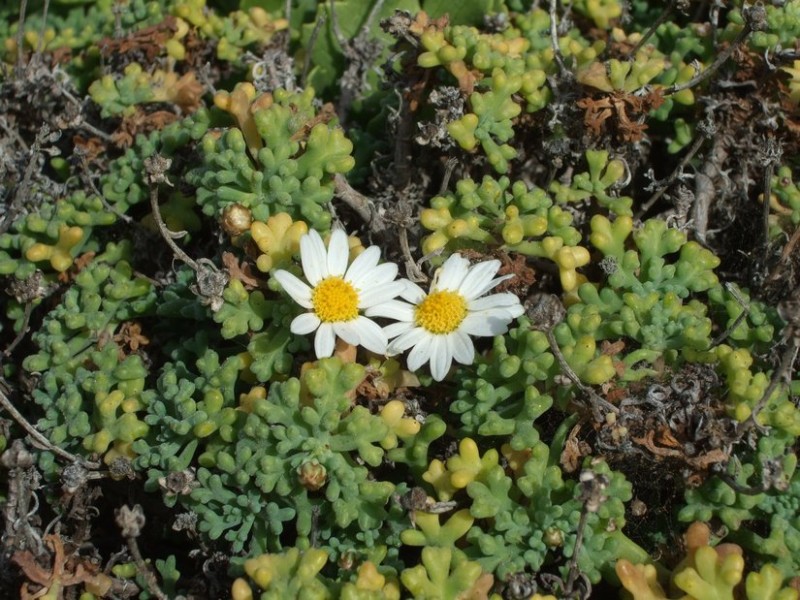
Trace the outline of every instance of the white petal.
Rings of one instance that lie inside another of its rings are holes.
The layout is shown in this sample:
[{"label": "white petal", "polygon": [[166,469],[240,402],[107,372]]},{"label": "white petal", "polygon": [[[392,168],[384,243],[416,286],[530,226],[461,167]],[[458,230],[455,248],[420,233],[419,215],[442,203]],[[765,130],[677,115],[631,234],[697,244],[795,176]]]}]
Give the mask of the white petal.
[{"label": "white petal", "polygon": [[427,333],[413,348],[409,354],[407,360],[408,369],[413,372],[418,370],[424,364],[430,360],[433,341],[433,336]]},{"label": "white petal", "polygon": [[445,290],[458,291],[465,277],[467,276],[470,262],[457,253],[450,256],[437,273],[430,291]]},{"label": "white petal", "polygon": [[433,337],[431,349],[430,368],[433,378],[437,381],[444,379],[448,372],[452,363],[452,355],[448,346],[447,340],[447,336],[438,335]]},{"label": "white petal", "polygon": [[492,279],[499,269],[501,264],[499,260],[489,260],[478,264],[471,267],[467,275],[462,282],[459,291],[467,300],[476,298],[485,292],[484,288]]},{"label": "white petal", "polygon": [[327,258],[327,263],[328,275],[333,276],[343,276],[347,268],[349,260],[349,247],[347,234],[342,229],[335,229],[331,234],[328,245]]},{"label": "white petal", "polygon": [[407,279],[400,280],[405,284],[405,288],[401,295],[402,298],[416,305],[422,302],[427,295],[421,287]]},{"label": "white petal", "polygon": [[368,276],[371,271],[377,267],[378,260],[380,259],[380,249],[376,246],[371,246],[356,257],[346,272],[345,279],[355,287],[360,288],[362,278]]},{"label": "white petal", "polygon": [[344,322],[337,322],[332,324],[334,333],[339,337],[349,344],[356,346],[361,344],[360,332],[357,323],[357,319]]},{"label": "white petal", "polygon": [[382,328],[373,321],[362,316],[357,319],[357,324],[360,337],[361,346],[374,353],[379,354],[386,354],[388,342],[388,339]]},{"label": "white petal", "polygon": [[374,285],[380,285],[391,282],[396,278],[398,270],[397,265],[393,263],[385,263],[374,267],[367,273],[360,278],[357,285],[353,283],[354,287],[362,289],[368,289]]},{"label": "white petal", "polygon": [[[389,344],[389,348],[394,353],[400,353],[413,346],[415,346],[420,343],[425,339],[430,337],[430,334],[420,327],[415,327],[401,334]],[[392,331],[390,330],[391,326],[389,326],[383,330],[386,331],[388,337],[392,337],[391,335]]]},{"label": "white petal", "polygon": [[310,312],[299,315],[291,322],[290,329],[291,332],[297,335],[305,335],[310,333],[317,329],[320,326],[321,322],[315,313]]},{"label": "white petal", "polygon": [[467,334],[462,331],[456,331],[448,336],[448,342],[451,346],[451,352],[456,361],[465,365],[471,365],[474,361],[474,346]]},{"label": "white petal", "polygon": [[[485,319],[501,321],[507,325],[525,311],[519,311],[515,310],[515,307],[502,307],[500,308],[491,309],[475,313],[480,315]],[[506,333],[507,328],[502,331],[502,333]]]},{"label": "white petal", "polygon": [[397,264],[389,262],[377,266],[374,272],[374,281],[393,281],[397,276],[398,272],[398,268]]},{"label": "white petal", "polygon": [[468,302],[468,310],[473,311],[480,311],[488,309],[503,307],[504,308],[511,309],[517,305],[522,308],[518,297],[514,294],[508,292],[506,293],[499,293],[472,300]]},{"label": "white petal", "polygon": [[511,319],[504,319],[488,313],[488,312],[470,313],[459,326],[459,330],[473,336],[493,336],[505,333],[508,328],[507,326]]},{"label": "white petal", "polygon": [[300,239],[301,259],[304,273],[311,286],[315,286],[323,279],[327,277],[327,256],[324,244],[318,232],[312,229],[304,236]]},{"label": "white petal", "polygon": [[[402,335],[414,329],[413,323],[407,322],[398,322],[385,326],[383,330],[388,339],[391,339]],[[390,345],[386,351],[392,355],[403,351],[395,349]]]},{"label": "white petal", "polygon": [[[520,305],[515,304],[510,306],[502,306],[476,311],[470,311],[469,315],[491,322],[501,322],[507,325],[516,318],[520,316],[525,311]],[[508,329],[504,329],[498,333],[504,333]]]},{"label": "white petal", "polygon": [[402,293],[405,287],[402,281],[396,281],[374,286],[359,293],[359,300],[358,309],[364,309],[379,304],[387,302],[394,299]]},{"label": "white petal", "polygon": [[486,282],[483,286],[476,290],[476,292],[473,298],[476,298],[482,295],[491,290],[501,283],[516,276],[517,275],[511,274],[507,274],[490,280]]},{"label": "white petal", "polygon": [[364,311],[365,316],[370,317],[383,317],[399,321],[410,322],[414,321],[414,307],[406,302],[393,299],[385,302],[376,304],[371,306]]},{"label": "white petal", "polygon": [[290,296],[295,302],[304,308],[312,308],[311,297],[312,292],[311,288],[295,276],[287,271],[283,270],[273,272],[273,276],[281,286]]},{"label": "white petal", "polygon": [[317,331],[315,338],[315,351],[317,358],[323,358],[330,357],[333,352],[335,344],[335,337],[333,329],[330,323],[321,323],[321,324]]},{"label": "white petal", "polygon": [[526,311],[522,305],[518,300],[517,304],[512,305],[504,308],[510,312],[513,320],[522,315]]}]

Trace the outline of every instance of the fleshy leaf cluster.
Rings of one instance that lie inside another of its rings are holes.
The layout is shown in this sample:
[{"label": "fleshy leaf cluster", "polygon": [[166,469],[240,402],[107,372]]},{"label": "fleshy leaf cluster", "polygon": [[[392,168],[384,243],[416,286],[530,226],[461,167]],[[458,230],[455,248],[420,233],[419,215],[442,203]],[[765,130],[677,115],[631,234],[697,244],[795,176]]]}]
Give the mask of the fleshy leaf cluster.
[{"label": "fleshy leaf cluster", "polygon": [[93,228],[112,225],[118,219],[115,215],[105,210],[102,200],[96,196],[88,196],[80,191],[63,199],[47,198],[33,211],[20,217],[13,222],[9,231],[0,235],[0,274],[12,274],[20,280],[31,275],[37,266],[59,273],[64,272],[72,266],[75,259],[81,252],[97,252],[99,248],[97,241],[92,238]]},{"label": "fleshy leaf cluster", "polygon": [[236,117],[238,127],[228,129],[222,135],[208,134],[201,142],[203,165],[190,172],[189,181],[198,187],[197,201],[205,214],[219,218],[226,206],[235,203],[250,209],[255,220],[265,221],[274,214],[286,212],[295,219],[304,219],[313,227],[324,231],[330,224],[330,215],[323,208],[333,197],[334,175],[348,171],[353,167],[352,144],[331,120],[331,115],[318,114],[313,104],[314,92],[310,87],[300,93],[277,90],[257,96],[252,84],[240,84],[231,94],[220,96],[216,102]]},{"label": "fleshy leaf cluster", "polygon": [[131,443],[147,434],[148,428],[143,421],[144,406],[142,398],[147,370],[141,357],[134,353],[128,354],[130,340],[123,326],[137,318],[153,314],[155,295],[152,284],[145,279],[134,275],[130,266],[123,258],[129,250],[126,245],[112,246],[76,276],[73,284],[65,293],[60,305],[49,312],[42,329],[33,336],[39,350],[25,359],[23,366],[26,371],[42,374],[41,386],[33,391],[34,400],[45,410],[39,424],[53,442],[74,449],[80,441],[84,450],[101,455],[109,462],[118,457],[132,458]]},{"label": "fleshy leaf cluster", "polygon": [[554,203],[545,190],[503,177],[498,180],[487,176],[479,183],[468,178],[457,182],[455,193],[433,197],[430,207],[421,212],[420,221],[425,228],[433,232],[423,240],[422,251],[427,254],[446,248],[451,251],[467,248],[497,247],[526,255],[548,258],[558,265],[563,286],[567,290],[575,289],[580,277],[575,269],[588,264],[589,256],[585,248],[579,246],[580,234],[572,225],[572,215]]},{"label": "fleshy leaf cluster", "polygon": [[[728,599],[739,597],[740,582],[744,579],[744,597],[750,600],[796,600],[800,594],[795,588],[783,586],[783,578],[779,570],[772,564],[765,565],[758,571],[752,571],[744,578],[745,564],[742,548],[736,544],[725,543],[714,546],[710,545],[710,528],[703,523],[694,522],[685,533],[686,557],[673,570],[671,583],[685,595],[680,596],[681,600],[701,600],[709,598]],[[667,600],[675,595],[668,595],[659,581],[656,568],[652,565],[634,564],[624,559],[616,563],[616,572],[623,586],[631,595],[634,600]]]},{"label": "fleshy leaf cluster", "polygon": [[[634,231],[631,217],[619,216],[613,221],[599,214],[592,218],[590,241],[602,254],[601,266],[607,274],[606,283],[598,286],[590,282],[581,285],[577,293],[579,301],[569,307],[565,321],[556,327],[555,335],[570,365],[575,368],[587,358],[593,358],[595,341],[631,338],[639,344],[639,349],[628,354],[624,360],[626,378],[637,378],[647,373],[646,369],[629,369],[641,361],[652,362],[660,357],[674,362],[682,349],[704,350],[710,346],[712,323],[707,314],[707,305],[691,296],[706,291],[719,284],[714,270],[719,264],[719,258],[695,242],[687,241],[685,233],[668,227],[665,222],[651,219]],[[587,346],[585,354],[571,358],[572,349]],[[626,248],[630,236],[636,249]]]},{"label": "fleshy leaf cluster", "polygon": [[[538,570],[559,556],[569,557],[573,552],[583,504],[580,488],[574,480],[563,478],[561,470],[550,458],[558,452],[541,442],[512,454],[513,472],[509,475],[500,464],[498,451],[488,450],[482,457],[475,442],[468,438],[461,440],[459,452],[444,463],[435,459],[422,477],[433,486],[439,499],[468,498],[468,507],[453,514],[441,525],[442,516],[417,511],[414,517],[419,529],[403,532],[402,539],[405,544],[449,548],[458,544],[458,552],[476,562],[486,571],[504,579],[527,568]],[[621,474],[612,472],[604,462],[589,464],[588,459],[583,468],[608,478],[605,500],[599,510],[586,514],[583,545],[578,558],[581,570],[594,581],[600,580],[600,569],[615,557],[646,557],[646,553],[622,534],[624,522],[624,501],[631,498],[631,487]]]},{"label": "fleshy leaf cluster", "polygon": [[800,543],[800,521],[797,516],[797,509],[800,504],[800,477],[797,470],[797,457],[786,444],[791,438],[785,434],[774,433],[759,440],[757,449],[749,460],[731,461],[722,477],[712,477],[698,488],[686,490],[686,506],[680,511],[679,518],[684,521],[709,521],[715,517],[730,528],[729,540],[740,545],[751,556],[762,564],[772,563],[786,578],[797,574]]},{"label": "fleshy leaf cluster", "polygon": [[379,529],[386,516],[386,504],[395,487],[388,482],[371,480],[365,465],[375,467],[381,464],[386,448],[397,448],[399,438],[409,442],[419,428],[404,426],[390,403],[386,417],[371,414],[364,406],[352,406],[352,391],[364,379],[364,367],[331,358],[308,367],[301,378],[273,384],[268,393],[260,387],[242,396],[237,407],[231,403],[232,386],[242,365],[237,357],[230,357],[221,367],[211,350],[205,358],[196,362],[204,376],[176,378],[178,364],[166,371],[159,382],[161,392],[151,398],[151,428],[163,431],[162,440],[152,439],[148,456],[142,442],[139,463],[149,469],[149,485],[154,486],[158,479],[188,467],[189,461],[170,459],[201,439],[198,454],[197,486],[180,501],[200,515],[199,529],[215,539],[223,535],[236,549],[281,550],[279,536],[287,526],[296,531],[301,546],[306,545],[313,529],[323,542],[335,532],[352,526],[367,533]]}]

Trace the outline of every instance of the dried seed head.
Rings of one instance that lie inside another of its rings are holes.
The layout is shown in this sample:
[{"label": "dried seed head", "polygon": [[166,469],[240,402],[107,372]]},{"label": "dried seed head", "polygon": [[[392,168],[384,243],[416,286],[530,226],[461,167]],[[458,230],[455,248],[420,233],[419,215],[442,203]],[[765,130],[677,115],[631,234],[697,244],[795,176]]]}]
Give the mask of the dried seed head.
[{"label": "dried seed head", "polygon": [[119,509],[115,511],[116,523],[120,527],[123,537],[128,538],[135,538],[139,537],[146,520],[141,505],[136,504],[132,507],[124,505]]},{"label": "dried seed head", "polygon": [[645,515],[647,511],[647,506],[644,502],[637,498],[636,498],[631,501],[630,506],[631,515],[635,517],[641,517]]},{"label": "dried seed head", "polygon": [[559,323],[563,320],[566,314],[566,310],[558,297],[552,294],[542,293],[536,293],[528,297],[524,304],[525,313],[531,322],[531,327],[536,330],[543,331],[550,331]]},{"label": "dried seed head", "polygon": [[428,506],[429,500],[426,491],[420,487],[412,488],[400,498],[400,503],[407,511],[423,510]]},{"label": "dried seed head", "polygon": [[534,576],[531,574],[523,572],[518,572],[509,576],[506,587],[505,593],[505,597],[511,600],[521,600],[529,598],[537,593],[538,589]]},{"label": "dried seed head", "polygon": [[752,31],[766,31],[768,28],[766,9],[760,2],[751,6],[745,6],[743,9],[743,14],[746,26]]},{"label": "dried seed head", "polygon": [[579,477],[580,495],[581,500],[585,503],[586,510],[591,513],[596,513],[608,498],[605,492],[610,483],[609,477],[587,469],[582,471]]},{"label": "dried seed head", "polygon": [[82,465],[76,462],[68,465],[63,468],[60,475],[60,479],[63,491],[68,494],[73,494],[85,484],[89,478],[89,471]]},{"label": "dried seed head", "polygon": [[158,478],[158,483],[167,496],[187,495],[200,484],[195,480],[195,470],[190,468],[181,471],[171,472],[164,477]]},{"label": "dried seed head", "polygon": [[226,273],[218,269],[210,260],[204,258],[197,261],[198,267],[196,274],[196,284],[191,287],[192,292],[199,296],[204,304],[209,306],[213,312],[217,312],[222,306],[224,302],[222,295],[228,282],[228,277]]},{"label": "dried seed head", "polygon": [[14,440],[11,445],[0,457],[0,463],[7,469],[17,468],[24,469],[30,468],[34,463],[33,455],[29,452],[21,440]]},{"label": "dried seed head", "polygon": [[111,461],[109,465],[109,473],[112,479],[119,481],[125,479],[132,480],[136,478],[136,474],[133,468],[132,462],[127,458],[123,456],[119,456]]},{"label": "dried seed head", "polygon": [[152,156],[144,159],[145,175],[145,180],[148,185],[152,184],[155,185],[162,183],[166,183],[168,185],[172,185],[167,178],[166,174],[170,167],[173,160],[169,158],[156,154]]},{"label": "dried seed head", "polygon": [[22,280],[13,277],[9,284],[9,292],[21,305],[42,298],[47,294],[48,288],[44,283],[43,275],[42,271],[37,270],[30,276]]},{"label": "dried seed head", "polygon": [[176,515],[172,528],[175,531],[181,531],[196,532],[198,516],[196,512],[188,512]]}]

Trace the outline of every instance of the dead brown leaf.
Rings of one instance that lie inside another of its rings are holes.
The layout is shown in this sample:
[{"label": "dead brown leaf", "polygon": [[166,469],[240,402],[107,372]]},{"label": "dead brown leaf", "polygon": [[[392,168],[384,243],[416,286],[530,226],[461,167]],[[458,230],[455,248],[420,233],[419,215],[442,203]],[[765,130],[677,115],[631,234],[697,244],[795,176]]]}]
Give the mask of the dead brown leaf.
[{"label": "dead brown leaf", "polygon": [[322,123],[325,124],[337,117],[334,105],[329,102],[324,104],[320,111],[312,118],[303,124],[300,129],[291,136],[290,140],[295,141],[305,139],[313,128],[318,124]]},{"label": "dead brown leaf", "polygon": [[605,355],[612,356],[619,354],[624,350],[626,345],[624,340],[617,340],[613,342],[606,340],[602,340],[600,348],[601,354]]},{"label": "dead brown leaf", "polygon": [[163,95],[165,101],[171,102],[179,106],[185,115],[195,111],[202,105],[202,97],[205,92],[205,87],[197,79],[194,71],[190,71],[180,76],[175,82],[174,78],[174,74],[168,73],[165,77]]},{"label": "dead brown leaf", "polygon": [[494,578],[492,574],[484,572],[479,576],[470,589],[460,595],[459,598],[463,598],[463,600],[488,600],[490,592],[494,583]]},{"label": "dead brown leaf", "polygon": [[251,264],[246,262],[240,262],[236,255],[230,252],[226,251],[222,253],[222,262],[231,280],[239,280],[247,290],[251,290],[259,287],[260,281],[255,275]]},{"label": "dead brown leaf", "polygon": [[81,153],[87,164],[95,162],[100,155],[104,153],[106,149],[105,145],[101,139],[95,136],[87,138],[79,134],[73,135],[73,143],[76,151]]},{"label": "dead brown leaf", "polygon": [[22,584],[19,595],[22,600],[31,600],[48,596],[60,600],[64,598],[64,588],[83,584],[89,592],[103,597],[111,588],[112,584],[111,578],[100,572],[97,566],[76,555],[66,556],[64,545],[59,535],[46,535],[44,541],[53,549],[52,565],[48,567],[41,566],[31,551],[27,550],[14,552],[12,559],[20,568],[28,581]]},{"label": "dead brown leaf", "polygon": [[437,19],[431,20],[428,14],[424,11],[420,11],[412,23],[409,27],[409,32],[410,32],[420,37],[427,29],[432,28],[435,30],[442,31],[449,23],[449,14],[445,13]]},{"label": "dead brown leaf", "polygon": [[134,52],[143,53],[149,62],[154,61],[163,51],[167,42],[178,29],[176,17],[169,15],[159,24],[141,29],[126,36],[119,38],[106,37],[100,40],[98,46],[102,55],[106,58],[121,54],[125,54]]},{"label": "dead brown leaf", "polygon": [[655,89],[648,94],[643,96],[620,91],[616,91],[597,97],[586,97],[580,100],[575,104],[585,110],[584,123],[593,135],[600,137],[606,127],[611,128],[620,140],[626,142],[640,142],[649,126],[644,122],[644,118],[648,112],[661,106],[664,101],[663,92],[659,89]]},{"label": "dead brown leaf", "polygon": [[160,110],[150,113],[146,113],[142,108],[137,106],[135,112],[131,115],[124,118],[120,124],[118,130],[111,134],[112,141],[119,147],[123,149],[129,148],[133,143],[137,135],[141,133],[146,134],[152,131],[163,129],[165,126],[179,119],[179,116],[173,112]]},{"label": "dead brown leaf", "polygon": [[565,472],[572,473],[578,469],[584,457],[590,453],[591,449],[585,441],[578,439],[582,426],[579,421],[571,430],[565,442],[564,448],[560,457],[560,463]]},{"label": "dead brown leaf", "polygon": [[92,251],[89,251],[75,258],[71,267],[67,270],[58,274],[58,281],[61,283],[68,283],[73,280],[82,270],[88,266],[95,257],[96,253]]},{"label": "dead brown leaf", "polygon": [[625,387],[618,387],[612,383],[609,387],[606,388],[605,385],[602,389],[605,396],[606,400],[615,405],[618,405],[621,400],[628,396],[628,389]]},{"label": "dead brown leaf", "polygon": [[633,441],[650,451],[654,456],[661,457],[680,457],[683,452],[669,448],[665,448],[657,445],[655,441],[655,431],[651,430],[646,432],[644,437],[632,437]]},{"label": "dead brown leaf", "polygon": [[150,343],[149,338],[142,334],[141,325],[134,321],[123,322],[119,330],[114,336],[113,339],[120,348],[120,359],[123,360],[128,354],[137,352],[137,351]]},{"label": "dead brown leaf", "polygon": [[697,470],[705,471],[714,464],[722,463],[727,461],[731,458],[729,454],[721,449],[714,449],[704,454],[694,457],[687,457],[686,462]]}]

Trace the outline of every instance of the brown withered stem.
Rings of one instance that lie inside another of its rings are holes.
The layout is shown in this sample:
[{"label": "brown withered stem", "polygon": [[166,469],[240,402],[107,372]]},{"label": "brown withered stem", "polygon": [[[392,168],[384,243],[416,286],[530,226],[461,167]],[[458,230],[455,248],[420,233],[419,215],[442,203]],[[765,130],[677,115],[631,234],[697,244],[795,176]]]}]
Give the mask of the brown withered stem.
[{"label": "brown withered stem", "polygon": [[541,331],[546,335],[551,351],[557,360],[564,375],[587,397],[595,419],[600,423],[605,420],[601,409],[618,415],[620,409],[600,396],[590,387],[585,385],[569,365],[559,347],[553,332],[555,326],[562,321],[566,314],[566,310],[560,300],[554,294],[534,294],[525,301],[526,315],[531,322],[531,328]]},{"label": "brown withered stem", "polygon": [[720,68],[730,57],[739,45],[744,42],[751,33],[757,31],[763,31],[767,29],[766,16],[766,10],[761,4],[743,8],[743,14],[745,22],[744,26],[727,48],[721,52],[710,66],[696,75],[689,81],[683,84],[676,84],[671,86],[664,91],[665,97],[683,90],[692,88],[706,80]]},{"label": "brown withered stem", "polygon": [[116,523],[120,528],[131,555],[139,571],[144,577],[147,587],[151,594],[159,600],[169,600],[167,596],[160,588],[156,576],[145,561],[138,546],[137,540],[145,523],[145,517],[142,507],[137,504],[132,507],[124,505],[115,512]]},{"label": "brown withered stem", "polygon": [[677,4],[677,0],[671,0],[662,11],[655,21],[642,37],[638,43],[632,48],[628,54],[628,59],[631,60],[635,59],[636,54],[647,42],[661,24],[665,22],[667,18],[672,12]]},{"label": "brown withered stem", "polygon": [[82,463],[86,468],[94,470],[98,469],[102,466],[96,462],[86,460],[82,457],[73,454],[53,444],[27,420],[15,406],[2,390],[0,390],[0,404],[28,434],[32,439],[35,445],[51,452],[73,463]]},{"label": "brown withered stem", "polygon": [[351,186],[344,176],[340,174],[336,174],[334,178],[335,192],[336,197],[343,201],[349,207],[367,224],[372,225],[375,214],[371,208],[369,199]]},{"label": "brown withered stem", "polygon": [[187,254],[173,241],[186,235],[187,231],[173,232],[168,229],[161,216],[158,201],[158,187],[160,183],[172,185],[167,178],[166,174],[171,164],[171,159],[159,155],[155,155],[143,161],[146,171],[145,180],[149,187],[151,208],[154,220],[161,235],[170,247],[176,257],[185,263],[195,271],[196,285],[192,286],[193,293],[202,299],[202,303],[209,306],[214,313],[219,310],[223,303],[222,294],[228,281],[227,275],[218,269],[210,259],[202,258],[196,261]]},{"label": "brown withered stem", "polygon": [[640,208],[636,214],[636,218],[641,218],[663,195],[672,183],[679,179],[685,168],[700,149],[703,143],[707,140],[713,138],[717,130],[710,116],[698,126],[698,133],[690,149],[666,180],[662,182],[657,190]]}]

